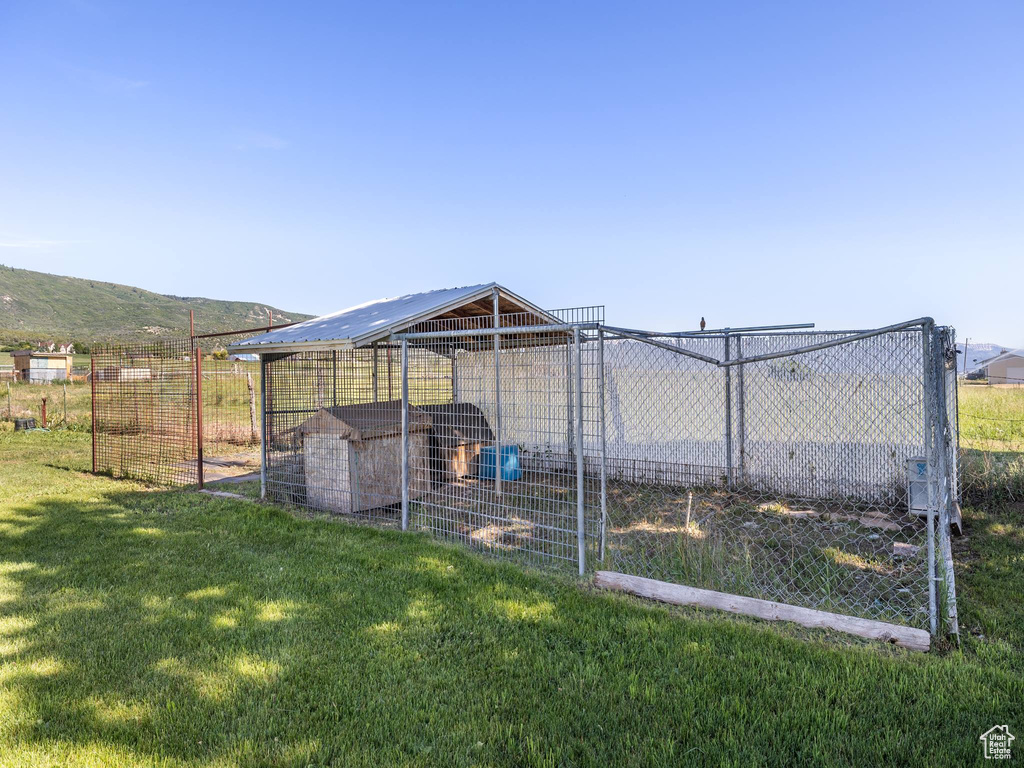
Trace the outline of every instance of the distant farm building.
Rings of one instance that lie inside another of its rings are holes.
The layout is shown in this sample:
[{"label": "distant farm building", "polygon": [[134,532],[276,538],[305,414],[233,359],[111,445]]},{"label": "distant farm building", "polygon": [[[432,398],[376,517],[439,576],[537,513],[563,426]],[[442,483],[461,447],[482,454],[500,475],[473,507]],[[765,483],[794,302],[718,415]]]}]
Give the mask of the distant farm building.
[{"label": "distant farm building", "polygon": [[107,382],[131,382],[148,381],[153,378],[151,369],[146,367],[112,366],[106,366],[96,371],[96,380]]},{"label": "distant farm building", "polygon": [[56,352],[41,352],[25,350],[19,350],[12,353],[16,375],[19,380],[32,383],[45,383],[57,380],[68,380],[71,376],[73,358],[71,354]]},{"label": "distant farm building", "polygon": [[984,362],[984,368],[989,384],[1001,384],[1024,385],[1024,349],[1017,349],[1000,354]]}]

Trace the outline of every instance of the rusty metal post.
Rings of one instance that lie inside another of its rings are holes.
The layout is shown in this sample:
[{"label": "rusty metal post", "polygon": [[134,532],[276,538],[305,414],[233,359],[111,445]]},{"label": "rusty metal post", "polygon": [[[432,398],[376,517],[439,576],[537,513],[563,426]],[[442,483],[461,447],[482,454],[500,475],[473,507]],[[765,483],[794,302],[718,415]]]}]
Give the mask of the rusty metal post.
[{"label": "rusty metal post", "polygon": [[96,413],[96,373],[95,358],[90,354],[90,358],[91,406],[91,426],[92,448],[92,470],[95,474],[97,470],[97,436]]},{"label": "rusty metal post", "polygon": [[41,407],[41,427],[45,429],[47,426],[47,398],[43,396]]},{"label": "rusty metal post", "polygon": [[204,488],[203,448],[202,395],[202,374],[201,349],[194,346],[195,369],[196,385],[195,391],[196,395],[196,422],[197,470],[197,477],[199,490]]}]

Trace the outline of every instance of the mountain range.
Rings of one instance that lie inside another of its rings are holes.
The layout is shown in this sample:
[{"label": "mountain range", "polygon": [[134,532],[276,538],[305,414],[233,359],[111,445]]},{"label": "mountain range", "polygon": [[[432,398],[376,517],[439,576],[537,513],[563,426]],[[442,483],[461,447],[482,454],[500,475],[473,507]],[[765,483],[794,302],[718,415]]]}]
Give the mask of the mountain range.
[{"label": "mountain range", "polygon": [[308,319],[311,315],[283,310],[263,303],[165,295],[126,285],[50,274],[0,265],[0,345],[11,345],[21,342],[38,343],[71,341],[86,345],[105,340],[139,340],[189,334],[189,309],[195,312],[196,331],[205,333],[248,328],[267,324],[269,317],[277,324]]}]

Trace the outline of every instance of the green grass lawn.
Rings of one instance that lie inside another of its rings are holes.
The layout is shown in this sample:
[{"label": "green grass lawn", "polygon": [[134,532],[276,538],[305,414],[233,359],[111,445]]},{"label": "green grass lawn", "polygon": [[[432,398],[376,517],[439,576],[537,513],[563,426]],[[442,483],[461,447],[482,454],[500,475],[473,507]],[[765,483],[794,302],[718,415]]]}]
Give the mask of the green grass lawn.
[{"label": "green grass lawn", "polygon": [[1024,508],[1007,504],[967,510],[968,536],[956,543],[964,649],[918,654],[826,633],[665,607],[599,592],[564,575],[526,571],[418,536],[293,516],[270,505],[213,498],[186,491],[162,491],[88,474],[89,436],[83,432],[0,433],[0,766],[13,766],[602,765],[983,765],[979,735],[996,723],[1024,731]]},{"label": "green grass lawn", "polygon": [[969,498],[994,496],[1019,501],[1024,500],[1024,387],[1012,387],[969,384],[960,387],[958,400],[963,492]]}]

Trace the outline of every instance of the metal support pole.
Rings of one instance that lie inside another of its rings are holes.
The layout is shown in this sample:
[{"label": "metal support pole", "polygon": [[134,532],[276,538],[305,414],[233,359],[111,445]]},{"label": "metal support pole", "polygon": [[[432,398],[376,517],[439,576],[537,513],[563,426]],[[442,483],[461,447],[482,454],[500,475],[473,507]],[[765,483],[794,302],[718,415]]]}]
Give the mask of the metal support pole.
[{"label": "metal support pole", "polygon": [[950,458],[951,438],[947,408],[946,387],[946,376],[943,334],[936,328],[933,332],[932,355],[936,372],[937,392],[937,425],[936,434],[937,438],[938,498],[938,533],[939,541],[938,552],[942,562],[941,572],[937,568],[936,577],[937,583],[942,585],[947,628],[950,633],[958,635],[958,625],[955,586],[950,538],[951,510],[954,501],[950,469]]},{"label": "metal support pole", "polygon": [[332,406],[338,406],[337,391],[337,350],[332,350]]},{"label": "metal support pole", "polygon": [[500,328],[500,319],[499,292],[497,288],[492,291],[493,314],[493,327],[495,331],[493,338],[494,352],[495,411],[494,433],[495,437],[495,494],[500,498],[502,494],[502,472],[503,466],[502,455],[502,409],[500,363],[500,336],[497,332]]},{"label": "metal support pole", "polygon": [[[732,369],[726,366],[725,373],[725,418],[724,431],[726,458],[727,485],[730,490],[734,488],[733,463],[732,438],[731,370]],[[727,333],[724,338],[724,361],[730,361],[730,338]]]},{"label": "metal support pole", "polygon": [[576,459],[577,531],[579,576],[585,575],[585,506],[583,437],[582,378],[582,361],[580,331],[578,327],[573,330],[573,341],[575,353],[576,381],[576,406],[575,433]]},{"label": "metal support pole", "polygon": [[601,523],[600,550],[600,560],[604,563],[606,546],[607,510],[607,485],[605,391],[604,342],[604,330],[599,328],[598,333],[599,420],[600,430],[600,481]]},{"label": "metal support pole", "polygon": [[266,361],[264,356],[260,354],[260,452],[261,456],[260,467],[260,499],[266,499],[267,459],[267,412]]},{"label": "metal support pole", "polygon": [[379,389],[378,382],[379,378],[378,373],[378,356],[379,350],[378,343],[374,342],[372,345],[372,391],[373,389],[372,402],[379,402]]},{"label": "metal support pole", "polygon": [[938,631],[937,616],[937,598],[935,576],[935,512],[937,503],[936,494],[935,437],[934,433],[935,417],[935,403],[934,370],[931,354],[933,323],[925,323],[922,327],[922,357],[924,388],[923,392],[928,501],[926,538],[927,546],[927,568],[930,634],[934,637]]},{"label": "metal support pole", "polygon": [[392,349],[389,345],[387,351],[387,377],[388,387],[387,400],[390,401],[394,399],[393,380]]},{"label": "metal support pole", "polygon": [[451,366],[451,381],[452,403],[458,402],[458,387],[457,372],[456,349],[454,345],[450,345],[449,349]]},{"label": "metal support pole", "polygon": [[[746,483],[746,468],[745,445],[746,441],[745,426],[745,366],[741,365],[737,367],[737,401],[736,405],[737,415],[737,429],[739,461],[739,483],[742,485]],[[738,335],[735,339],[737,359],[742,359],[742,337]]]},{"label": "metal support pole", "polygon": [[203,489],[204,485],[203,446],[202,395],[202,366],[201,349],[194,347],[196,386],[196,427],[197,449],[197,477],[199,490]]},{"label": "metal support pole", "polygon": [[575,458],[574,437],[574,409],[572,348],[567,344],[565,348],[565,375],[566,397],[566,439],[567,457],[566,472]]},{"label": "metal support pole", "polygon": [[[91,408],[91,426],[92,448],[92,469],[93,473],[97,473],[97,433],[96,408],[96,371],[95,358],[91,356],[90,358]],[[8,389],[9,411],[10,409],[10,386],[8,383]],[[11,412],[9,417],[13,418],[13,413]]]},{"label": "metal support pole", "polygon": [[404,338],[401,342],[401,392],[402,414],[402,443],[401,466],[401,489],[402,493],[401,502],[401,524],[403,532],[408,530],[409,518],[409,404],[408,377],[408,341]]}]

